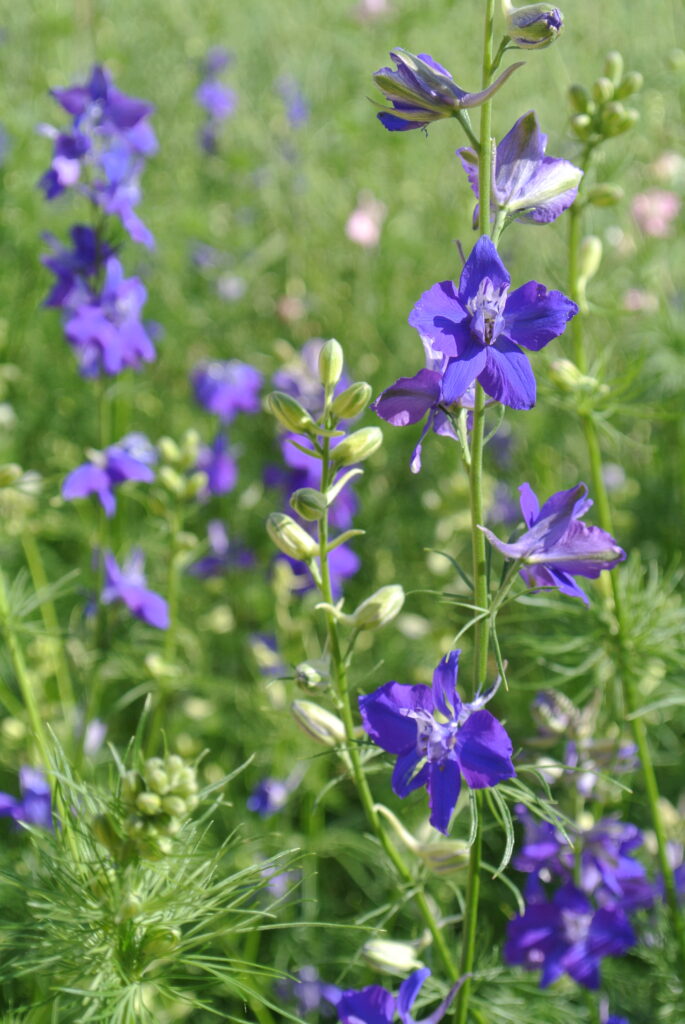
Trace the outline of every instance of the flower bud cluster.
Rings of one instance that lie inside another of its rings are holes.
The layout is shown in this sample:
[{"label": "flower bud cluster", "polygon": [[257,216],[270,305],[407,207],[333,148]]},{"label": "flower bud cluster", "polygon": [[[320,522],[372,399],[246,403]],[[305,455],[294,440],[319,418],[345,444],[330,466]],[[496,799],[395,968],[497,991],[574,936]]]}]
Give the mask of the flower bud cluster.
[{"label": "flower bud cluster", "polygon": [[[575,135],[585,143],[593,146],[607,139],[621,134],[633,127],[639,118],[639,112],[621,102],[642,89],[643,77],[639,72],[633,71],[624,72],[622,55],[613,50],[606,57],[603,73],[593,84],[590,90],[579,84],[572,85],[569,90],[569,101],[573,112],[571,116],[571,128]],[[597,205],[606,205],[600,201]]]},{"label": "flower bud cluster", "polygon": [[152,857],[167,854],[171,851],[171,840],[181,827],[183,819],[198,806],[198,786],[195,768],[188,765],[177,755],[169,755],[165,758],[153,757],[145,761],[141,772],[129,771],[122,778],[122,800],[129,813],[124,825],[127,836],[134,842],[142,856]]},{"label": "flower bud cluster", "polygon": [[179,442],[166,435],[160,439],[157,446],[160,460],[160,465],[157,476],[158,481],[170,495],[182,501],[193,501],[208,487],[208,473],[198,467],[203,446],[199,433],[193,429],[188,429]]}]

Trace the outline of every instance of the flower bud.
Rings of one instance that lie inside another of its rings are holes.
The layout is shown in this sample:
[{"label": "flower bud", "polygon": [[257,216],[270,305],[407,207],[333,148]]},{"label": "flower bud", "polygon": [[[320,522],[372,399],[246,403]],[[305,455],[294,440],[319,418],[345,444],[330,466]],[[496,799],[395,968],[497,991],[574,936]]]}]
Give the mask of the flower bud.
[{"label": "flower bud", "polygon": [[468,843],[458,840],[445,839],[417,845],[414,851],[432,873],[443,876],[465,872],[468,868],[470,856],[470,849]]},{"label": "flower bud", "polygon": [[206,490],[209,481],[208,474],[204,471],[196,471],[187,478],[185,485],[185,492],[184,496],[188,499],[192,499],[205,490]]},{"label": "flower bud", "polygon": [[325,496],[320,492],[312,488],[307,487],[296,490],[290,497],[290,505],[297,514],[307,521],[319,521],[324,515],[327,508],[327,501]]},{"label": "flower bud", "polygon": [[594,277],[600,267],[602,256],[602,243],[599,237],[590,235],[583,238],[580,247],[578,265],[579,278],[585,283]]},{"label": "flower bud", "polygon": [[580,113],[573,116],[570,121],[571,128],[579,138],[584,139],[590,132],[592,121],[591,117],[586,113]]},{"label": "flower bud", "polygon": [[146,772],[145,780],[148,787],[158,795],[162,796],[168,792],[170,787],[170,781],[167,774],[160,768],[156,768],[148,773]]},{"label": "flower bud", "polygon": [[606,78],[610,79],[613,85],[617,86],[623,75],[624,65],[622,54],[618,51],[611,51],[606,55],[603,74]]},{"label": "flower bud", "polygon": [[614,86],[612,82],[609,78],[602,76],[595,81],[592,88],[593,97],[598,104],[602,104],[607,102],[613,98],[614,94]]},{"label": "flower bud", "polygon": [[181,443],[180,450],[180,456],[182,464],[185,468],[189,468],[197,463],[200,451],[201,439],[199,432],[191,428],[184,433]]},{"label": "flower bud", "polygon": [[23,474],[23,470],[18,464],[12,463],[8,463],[0,466],[0,487],[8,487],[17,482]]},{"label": "flower bud", "polygon": [[318,366],[320,378],[323,385],[326,390],[332,390],[338,382],[342,374],[344,361],[344,354],[341,346],[336,339],[329,339],[322,347],[319,355]]},{"label": "flower bud", "polygon": [[280,513],[273,513],[268,517],[266,525],[268,533],[275,545],[285,554],[299,561],[307,561],[315,556],[318,552],[318,546],[315,540],[298,524],[290,516]]},{"label": "flower bud", "polygon": [[618,85],[615,92],[616,99],[624,99],[642,90],[644,83],[644,77],[639,71],[629,71],[623,78]]},{"label": "flower bud", "polygon": [[314,422],[310,414],[293,398],[284,392],[276,391],[269,394],[264,401],[267,409],[285,429],[298,433],[313,433],[315,428]]},{"label": "flower bud", "polygon": [[571,85],[568,90],[568,96],[570,104],[575,111],[580,114],[587,113],[590,102],[590,97],[586,88],[582,85],[577,83]]},{"label": "flower bud", "polygon": [[159,470],[157,476],[160,483],[173,495],[180,497],[184,495],[186,488],[186,482],[183,476],[169,465],[163,465]]},{"label": "flower bud", "polygon": [[543,48],[548,46],[557,38],[563,25],[563,17],[558,8],[548,3],[539,3],[531,4],[518,8],[513,8],[509,0],[505,0],[504,4],[506,17],[506,33],[511,39],[514,45],[520,48]]},{"label": "flower bud", "polygon": [[361,951],[362,960],[369,966],[378,970],[401,973],[409,972],[421,968],[424,964],[417,958],[414,944],[407,942],[401,942],[388,939],[371,939],[364,944]]},{"label": "flower bud", "polygon": [[160,813],[162,805],[159,795],[153,792],[147,791],[143,791],[136,796],[135,804],[136,808],[143,814],[149,816],[153,816]]},{"label": "flower bud", "polygon": [[163,436],[157,443],[157,447],[160,458],[164,463],[177,464],[181,461],[181,452],[179,447],[175,440],[167,436]]},{"label": "flower bud", "polygon": [[300,688],[306,690],[312,690],[325,688],[330,683],[330,675],[328,662],[322,659],[299,663],[295,668],[295,681]]},{"label": "flower bud", "polygon": [[637,110],[625,108],[621,102],[612,102],[605,105],[602,115],[602,127],[604,132],[608,137],[612,137],[621,134],[629,129],[636,123],[639,118]]},{"label": "flower bud", "polygon": [[588,203],[597,206],[603,207],[615,205],[623,199],[624,195],[624,191],[620,186],[609,183],[594,184],[586,193],[586,199]]},{"label": "flower bud", "polygon": [[305,700],[294,700],[291,706],[291,710],[296,721],[300,726],[310,737],[326,746],[332,747],[337,746],[345,742],[346,737],[343,723],[338,717],[316,703]]},{"label": "flower bud", "polygon": [[396,617],[404,604],[405,594],[401,585],[388,585],[381,588],[371,596],[362,602],[350,617],[350,624],[355,628],[363,630],[380,628]]},{"label": "flower bud", "polygon": [[187,807],[185,802],[180,796],[172,795],[162,797],[161,806],[163,812],[173,817],[179,818],[187,813]]},{"label": "flower bud", "polygon": [[143,905],[140,895],[135,892],[130,892],[124,896],[121,902],[117,916],[117,920],[121,922],[132,919],[138,916],[141,912]]},{"label": "flower bud", "polygon": [[145,957],[151,959],[166,956],[175,951],[181,941],[181,933],[179,929],[161,925],[154,925],[148,929],[143,942],[142,952]]},{"label": "flower bud", "polygon": [[352,384],[334,399],[331,406],[331,413],[335,420],[351,419],[360,414],[367,406],[372,396],[372,387],[366,382],[360,381]]},{"label": "flower bud", "polygon": [[366,460],[381,446],[383,438],[381,429],[377,427],[366,427],[354,432],[342,440],[331,452],[331,460],[337,468]]}]

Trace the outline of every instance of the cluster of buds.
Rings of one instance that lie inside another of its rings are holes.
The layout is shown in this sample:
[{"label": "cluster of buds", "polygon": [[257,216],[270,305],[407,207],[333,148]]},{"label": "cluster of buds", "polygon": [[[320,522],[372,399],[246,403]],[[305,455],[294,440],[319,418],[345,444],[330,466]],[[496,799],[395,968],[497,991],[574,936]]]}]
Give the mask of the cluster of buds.
[{"label": "cluster of buds", "polygon": [[25,471],[15,463],[0,464],[0,517],[5,532],[12,536],[17,536],[25,530],[29,519],[35,511],[37,498],[42,485],[42,479],[38,473],[31,471]]},{"label": "cluster of buds", "polygon": [[[637,71],[624,72],[624,63],[620,52],[612,51],[606,56],[603,74],[594,82],[590,91],[578,83],[569,88],[569,98],[573,112],[571,119],[571,128],[575,135],[587,145],[594,146],[606,139],[617,136],[630,129],[639,119],[638,111],[624,104],[624,100],[640,91],[643,85],[643,76]],[[606,203],[607,196],[599,193],[600,204]]]},{"label": "cluster of buds", "polygon": [[183,819],[195,809],[198,803],[198,786],[195,768],[187,765],[179,755],[169,755],[164,758],[154,757],[146,760],[141,772],[129,771],[122,777],[122,800],[129,813],[124,825],[128,838],[133,841],[141,855],[151,857],[171,853],[172,837],[176,835],[181,827]]},{"label": "cluster of buds", "polygon": [[157,475],[157,479],[164,489],[177,499],[184,501],[193,501],[207,488],[208,474],[203,470],[196,469],[203,448],[199,433],[192,428],[184,433],[179,445],[173,438],[165,436],[160,439],[157,446],[160,460],[160,465]]}]

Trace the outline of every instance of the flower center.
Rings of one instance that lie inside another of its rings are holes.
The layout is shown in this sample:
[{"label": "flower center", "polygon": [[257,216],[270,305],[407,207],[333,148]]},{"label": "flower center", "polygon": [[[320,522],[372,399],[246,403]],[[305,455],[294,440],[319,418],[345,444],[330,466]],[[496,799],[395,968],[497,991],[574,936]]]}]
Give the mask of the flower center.
[{"label": "flower center", "polygon": [[567,941],[571,945],[582,942],[586,939],[589,932],[593,914],[589,913],[582,914],[569,910],[562,910],[561,915],[564,934]]},{"label": "flower center", "polygon": [[467,302],[467,309],[471,316],[470,331],[483,345],[492,345],[501,332],[503,327],[503,311],[507,296],[506,289],[498,290],[490,278],[484,277],[480,283],[477,294]]},{"label": "flower center", "polygon": [[457,719],[444,723],[438,722],[432,715],[424,711],[418,711],[411,717],[415,717],[417,725],[417,751],[421,757],[425,757],[430,762],[438,762],[444,760],[454,748],[460,723]]}]

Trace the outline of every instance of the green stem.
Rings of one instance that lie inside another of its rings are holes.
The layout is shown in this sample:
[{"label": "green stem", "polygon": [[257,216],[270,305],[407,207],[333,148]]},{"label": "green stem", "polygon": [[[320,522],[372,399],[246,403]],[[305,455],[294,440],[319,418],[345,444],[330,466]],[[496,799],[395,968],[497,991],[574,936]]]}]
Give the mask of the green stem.
[{"label": "green stem", "polygon": [[[470,503],[474,594],[474,603],[478,608],[488,609],[488,591],[485,538],[479,527],[484,521],[482,487],[485,395],[480,384],[476,381],[471,446],[470,485]],[[470,852],[460,967],[464,981],[458,994],[455,1015],[456,1024],[466,1024],[471,993],[479,905],[482,844],[482,803],[480,794],[476,794],[477,819],[475,836]],[[492,121],[491,100],[481,105],[479,176],[479,229],[481,237],[490,234],[492,176]],[[475,623],[473,663],[474,692],[478,691],[487,678],[490,620],[488,616]],[[485,11],[482,74],[482,88],[487,89],[491,81],[493,66],[493,41],[495,0],[485,0]]]},{"label": "green stem", "polygon": [[49,762],[47,737],[41,717],[33,687],[26,665],[21,647],[12,624],[10,607],[6,581],[4,574],[0,571],[0,628],[4,634],[8,650],[25,707],[28,714],[35,742],[44,767],[48,768]]},{"label": "green stem", "polygon": [[[673,872],[668,858],[667,839],[659,804],[659,790],[644,719],[639,715],[640,697],[631,668],[629,654],[629,637],[630,627],[625,614],[617,573],[610,572],[610,590],[605,590],[606,602],[612,608],[616,626],[616,645],[618,674],[626,713],[630,722],[633,738],[637,747],[648,806],[657,844],[659,866],[663,876],[666,898],[677,942],[681,968],[685,976],[685,922],[678,898]],[[590,411],[580,411],[580,417],[588,453],[592,491],[600,527],[613,536],[613,527],[610,502],[604,479],[601,448],[595,419]],[[572,205],[569,233],[569,288],[571,297],[576,302],[579,294],[578,274],[582,206],[577,210]],[[579,312],[573,320],[573,339],[574,359],[581,372],[587,373],[587,357],[584,342],[585,313]],[[590,158],[587,154],[584,167]]]},{"label": "green stem", "polygon": [[[413,883],[412,875],[401,855],[388,835],[378,814],[364,770],[355,736],[355,728],[350,700],[348,676],[336,619],[332,613],[326,613],[328,641],[333,671],[333,679],[338,706],[346,737],[346,751],[349,757],[353,778],[368,824],[404,883],[410,887]],[[456,968],[449,951],[443,934],[423,891],[417,890],[413,895],[425,923],[430,932],[443,967],[452,982],[457,978]],[[319,542],[321,573],[321,592],[325,603],[333,605],[328,554],[328,513],[319,522]],[[322,471],[321,492],[325,493],[330,485],[332,477],[330,458],[330,440],[324,437],[322,448]]]},{"label": "green stem", "polygon": [[[180,584],[178,536],[183,526],[183,517],[175,508],[169,517],[169,529],[171,550],[168,566],[167,584],[166,588],[169,622],[164,641],[164,661],[168,666],[173,667],[177,652],[178,610],[180,591]],[[159,678],[157,685],[156,700],[150,723],[146,748],[148,755],[152,755],[159,744],[159,737],[163,726],[169,693],[167,682]]]}]

